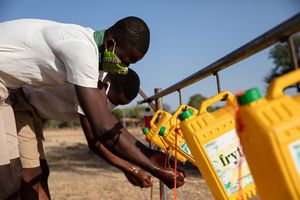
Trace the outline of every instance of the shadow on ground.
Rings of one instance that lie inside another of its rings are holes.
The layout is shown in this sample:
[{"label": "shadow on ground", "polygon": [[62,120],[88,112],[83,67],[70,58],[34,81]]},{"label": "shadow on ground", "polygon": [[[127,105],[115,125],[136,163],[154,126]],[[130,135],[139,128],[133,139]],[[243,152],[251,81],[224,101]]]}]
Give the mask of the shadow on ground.
[{"label": "shadow on ground", "polygon": [[[73,173],[83,173],[96,174],[103,170],[107,171],[116,172],[120,172],[120,170],[114,167],[107,163],[101,158],[97,156],[89,150],[87,144],[80,143],[76,144],[68,145],[64,144],[48,147],[46,151],[47,153],[47,160],[50,166],[50,169],[53,170],[63,172],[69,171]],[[178,167],[184,170],[188,176],[200,176],[198,169],[195,166],[188,162],[184,164],[179,163]]]}]

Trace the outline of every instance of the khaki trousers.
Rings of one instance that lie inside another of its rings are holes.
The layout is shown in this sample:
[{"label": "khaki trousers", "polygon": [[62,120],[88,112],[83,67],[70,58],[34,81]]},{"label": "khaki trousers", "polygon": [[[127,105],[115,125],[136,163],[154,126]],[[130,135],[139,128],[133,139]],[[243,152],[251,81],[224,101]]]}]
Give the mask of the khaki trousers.
[{"label": "khaki trousers", "polygon": [[15,120],[13,111],[11,106],[5,102],[8,96],[8,90],[5,85],[0,82],[0,165],[4,165],[9,164],[11,159],[14,159],[19,157],[17,134]]},{"label": "khaki trousers", "polygon": [[43,144],[43,139],[42,120],[35,111],[33,107],[28,103],[21,88],[20,89],[12,90],[10,91],[9,100],[12,106],[15,115],[18,138],[20,158],[22,164],[22,168],[34,168],[40,166],[40,159],[45,159],[45,156]]}]

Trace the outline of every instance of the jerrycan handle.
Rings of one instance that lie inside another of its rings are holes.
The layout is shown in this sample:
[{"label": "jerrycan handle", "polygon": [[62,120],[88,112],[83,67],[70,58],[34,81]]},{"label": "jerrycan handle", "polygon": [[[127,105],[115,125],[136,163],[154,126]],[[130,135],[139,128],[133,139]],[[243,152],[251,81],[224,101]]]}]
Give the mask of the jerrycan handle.
[{"label": "jerrycan handle", "polygon": [[275,98],[284,95],[283,90],[289,86],[290,86],[297,83],[298,82],[300,82],[300,69],[298,69],[293,71],[279,77],[272,81],[269,86],[267,92],[266,98],[269,99],[273,99]]},{"label": "jerrycan handle", "polygon": [[228,91],[222,91],[216,95],[202,102],[200,106],[199,105],[199,110],[198,115],[204,113],[206,113],[209,106],[222,100],[222,99],[226,99],[226,105],[234,105],[234,95]]},{"label": "jerrycan handle", "polygon": [[[168,113],[168,112],[161,110],[157,110],[153,117],[152,118],[150,122],[151,127],[156,127],[161,125],[161,123],[163,124],[171,118],[171,114]],[[157,119],[160,115],[161,117],[160,121],[156,124],[155,123]]]},{"label": "jerrycan handle", "polygon": [[150,121],[151,128],[152,127],[156,124],[154,124],[156,120],[160,115],[163,111],[164,110],[157,110],[154,115]]},{"label": "jerrycan handle", "polygon": [[184,110],[187,108],[188,108],[188,106],[183,104],[181,104],[177,109],[173,115],[172,116],[170,120],[171,126],[174,126],[176,123],[176,121],[178,117],[182,112]]}]

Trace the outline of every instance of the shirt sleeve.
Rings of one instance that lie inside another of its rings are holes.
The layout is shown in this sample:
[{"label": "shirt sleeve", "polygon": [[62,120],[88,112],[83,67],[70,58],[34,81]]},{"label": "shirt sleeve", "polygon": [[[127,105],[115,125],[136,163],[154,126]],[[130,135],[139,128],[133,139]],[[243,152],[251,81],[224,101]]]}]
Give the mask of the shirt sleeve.
[{"label": "shirt sleeve", "polygon": [[79,104],[79,103],[76,97],[74,97],[74,110],[78,113],[82,115],[85,115],[84,112]]},{"label": "shirt sleeve", "polygon": [[99,65],[98,56],[93,45],[87,41],[79,39],[75,39],[77,40],[72,40],[61,43],[56,48],[56,53],[58,58],[64,63],[66,70],[67,75],[67,79],[69,82],[79,86],[94,88],[98,88],[97,87],[99,72]]}]

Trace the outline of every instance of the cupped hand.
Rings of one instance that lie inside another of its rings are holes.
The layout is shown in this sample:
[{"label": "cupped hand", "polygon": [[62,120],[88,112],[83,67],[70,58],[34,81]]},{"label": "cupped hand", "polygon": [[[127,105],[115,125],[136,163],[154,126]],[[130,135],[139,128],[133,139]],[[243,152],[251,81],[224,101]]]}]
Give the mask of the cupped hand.
[{"label": "cupped hand", "polygon": [[[155,165],[159,167],[168,168],[173,168],[173,172],[175,164],[173,159],[168,159],[169,155],[163,152],[154,150],[151,154],[150,157],[151,162]],[[184,177],[186,177],[186,175],[185,171],[179,168],[177,168],[177,171],[183,174]],[[178,160],[177,161],[178,163]]]},{"label": "cupped hand", "polygon": [[[171,189],[174,188],[175,184],[175,178],[174,180],[175,174],[174,169],[172,168],[163,168],[157,175],[160,180],[169,188]],[[185,175],[182,173],[178,171],[176,173],[176,188],[183,186],[185,182]]]},{"label": "cupped hand", "polygon": [[142,188],[146,188],[151,187],[153,183],[152,176],[150,175],[146,172],[140,168],[135,166],[136,167],[134,167],[127,171],[123,171],[128,181],[135,186],[138,186]]}]

